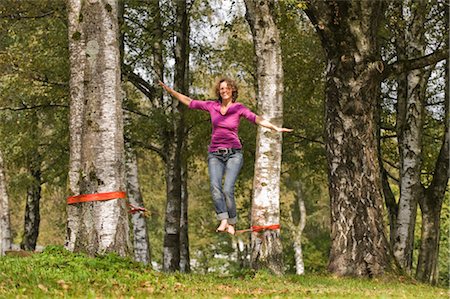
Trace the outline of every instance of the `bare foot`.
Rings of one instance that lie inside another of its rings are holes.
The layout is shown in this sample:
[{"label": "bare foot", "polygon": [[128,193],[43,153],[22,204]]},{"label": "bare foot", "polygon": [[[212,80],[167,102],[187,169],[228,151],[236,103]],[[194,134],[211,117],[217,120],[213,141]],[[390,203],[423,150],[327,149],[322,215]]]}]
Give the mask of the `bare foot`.
[{"label": "bare foot", "polygon": [[232,234],[230,235],[235,235],[235,230],[234,226],[235,225],[229,224],[227,228],[228,233]]},{"label": "bare foot", "polygon": [[221,222],[219,226],[216,230],[216,232],[226,232],[229,225],[228,224],[227,219],[223,219],[222,221],[221,219]]}]

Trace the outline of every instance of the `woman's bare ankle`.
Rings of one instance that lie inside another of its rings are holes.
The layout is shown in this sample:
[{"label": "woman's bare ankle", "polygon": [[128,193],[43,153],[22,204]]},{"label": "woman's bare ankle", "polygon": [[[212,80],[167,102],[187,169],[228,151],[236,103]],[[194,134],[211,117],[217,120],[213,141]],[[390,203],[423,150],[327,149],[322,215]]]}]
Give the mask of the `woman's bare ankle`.
[{"label": "woman's bare ankle", "polygon": [[228,227],[228,223],[227,219],[222,219],[220,224],[219,226],[216,230],[220,232],[226,231]]},{"label": "woman's bare ankle", "polygon": [[232,234],[230,235],[235,235],[235,229],[234,224],[228,224],[227,229],[228,233]]}]

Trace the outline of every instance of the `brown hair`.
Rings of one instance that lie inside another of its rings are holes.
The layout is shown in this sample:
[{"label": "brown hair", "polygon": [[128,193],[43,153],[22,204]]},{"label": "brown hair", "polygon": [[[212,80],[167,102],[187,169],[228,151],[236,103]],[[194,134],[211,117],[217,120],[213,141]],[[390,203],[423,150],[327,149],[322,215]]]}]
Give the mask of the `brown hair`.
[{"label": "brown hair", "polygon": [[229,78],[221,78],[216,84],[215,88],[215,92],[218,100],[222,103],[222,99],[220,95],[220,85],[222,82],[226,82],[229,88],[231,88],[232,92],[232,101],[233,103],[236,102],[238,95],[238,87],[235,81]]}]

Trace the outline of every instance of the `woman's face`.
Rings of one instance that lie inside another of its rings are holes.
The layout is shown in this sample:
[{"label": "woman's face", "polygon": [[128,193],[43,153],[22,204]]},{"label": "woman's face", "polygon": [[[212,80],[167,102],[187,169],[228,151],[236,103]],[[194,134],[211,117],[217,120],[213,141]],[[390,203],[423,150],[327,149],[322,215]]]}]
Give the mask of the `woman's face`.
[{"label": "woman's face", "polygon": [[228,85],[226,81],[220,83],[219,88],[220,95],[222,99],[223,100],[227,101],[228,100],[232,100],[232,90]]}]

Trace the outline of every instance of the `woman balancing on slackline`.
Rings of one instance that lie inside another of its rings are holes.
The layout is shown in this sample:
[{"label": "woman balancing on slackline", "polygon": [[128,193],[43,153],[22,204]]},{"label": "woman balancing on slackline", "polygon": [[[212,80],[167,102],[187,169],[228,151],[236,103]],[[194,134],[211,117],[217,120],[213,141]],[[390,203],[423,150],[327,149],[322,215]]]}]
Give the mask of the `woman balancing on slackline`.
[{"label": "woman balancing on slackline", "polygon": [[[213,101],[205,101],[193,100],[169,87],[162,82],[158,82],[165,90],[178,100],[192,109],[204,110],[210,113],[212,125],[212,133],[211,142],[208,149],[208,164],[210,179],[210,187],[211,193],[215,207],[217,218],[220,222],[216,232],[227,232],[233,235],[235,234],[235,226],[237,218],[235,201],[234,196],[234,186],[238,175],[243,163],[243,155],[241,151],[242,147],[238,135],[238,129],[240,117],[244,117],[249,121],[279,132],[289,132],[293,129],[279,128],[268,121],[250,111],[247,107],[240,103],[235,103],[238,96],[238,89],[236,84],[232,79],[224,78],[219,80],[215,87],[217,100]],[[222,186],[222,178],[226,172],[223,189]]]}]

